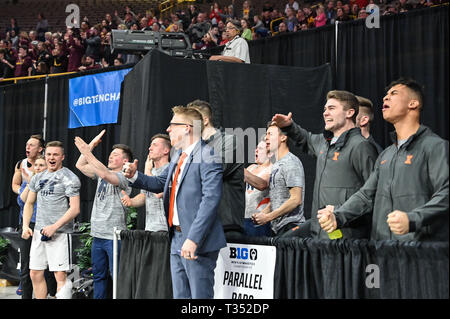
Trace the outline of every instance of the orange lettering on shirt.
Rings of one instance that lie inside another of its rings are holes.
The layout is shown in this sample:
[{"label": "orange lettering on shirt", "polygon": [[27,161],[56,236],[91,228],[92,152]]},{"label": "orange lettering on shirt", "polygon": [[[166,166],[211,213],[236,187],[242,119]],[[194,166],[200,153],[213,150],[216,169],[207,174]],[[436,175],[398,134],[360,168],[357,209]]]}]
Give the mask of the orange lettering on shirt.
[{"label": "orange lettering on shirt", "polygon": [[332,160],[337,161],[338,160],[338,156],[341,154],[338,152],[334,152],[334,156]]},{"label": "orange lettering on shirt", "polygon": [[411,160],[413,157],[413,155],[407,155],[407,157],[404,163],[409,165],[412,164]]}]

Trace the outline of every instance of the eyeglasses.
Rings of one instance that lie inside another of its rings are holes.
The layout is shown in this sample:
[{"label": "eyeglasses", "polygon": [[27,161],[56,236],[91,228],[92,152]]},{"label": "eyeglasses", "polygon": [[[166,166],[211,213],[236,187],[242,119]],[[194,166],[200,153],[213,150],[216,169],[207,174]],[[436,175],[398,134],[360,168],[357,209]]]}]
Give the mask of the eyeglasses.
[{"label": "eyeglasses", "polygon": [[227,26],[226,29],[229,30],[237,30],[235,27],[231,26],[232,27]]},{"label": "eyeglasses", "polygon": [[185,123],[182,123],[170,122],[168,126],[170,127],[174,126],[187,125],[193,127],[193,125]]}]

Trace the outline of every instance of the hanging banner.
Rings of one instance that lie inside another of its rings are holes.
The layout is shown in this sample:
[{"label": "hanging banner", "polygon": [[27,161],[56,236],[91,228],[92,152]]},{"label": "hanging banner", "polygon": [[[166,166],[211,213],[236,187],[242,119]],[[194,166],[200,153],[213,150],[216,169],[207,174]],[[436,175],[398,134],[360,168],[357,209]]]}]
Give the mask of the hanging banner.
[{"label": "hanging banner", "polygon": [[69,105],[70,109],[69,116],[69,128],[75,128],[87,126],[93,126],[105,124],[117,123],[119,108],[121,84],[125,76],[132,68],[122,70],[89,75],[73,78],[69,80]]},{"label": "hanging banner", "polygon": [[272,246],[237,244],[232,244],[228,243],[227,247],[221,248],[215,270],[214,299],[273,299],[274,287],[273,283],[276,258],[276,247]]}]

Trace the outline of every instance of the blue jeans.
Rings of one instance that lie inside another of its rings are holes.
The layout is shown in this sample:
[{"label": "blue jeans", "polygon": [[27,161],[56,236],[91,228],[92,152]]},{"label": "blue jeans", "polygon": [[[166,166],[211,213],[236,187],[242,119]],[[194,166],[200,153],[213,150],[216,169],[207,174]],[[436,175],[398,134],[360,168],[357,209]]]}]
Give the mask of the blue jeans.
[{"label": "blue jeans", "polygon": [[270,222],[260,226],[253,223],[251,218],[245,218],[244,221],[244,231],[247,236],[258,237],[264,236],[268,237],[271,236],[271,226]]},{"label": "blue jeans", "polygon": [[[93,239],[91,251],[92,269],[94,285],[94,299],[105,299],[107,295],[108,276],[110,273],[111,277],[113,273],[113,240],[103,239],[93,237]],[[119,259],[120,247],[121,243],[122,242],[118,241],[118,262],[119,264]]]}]

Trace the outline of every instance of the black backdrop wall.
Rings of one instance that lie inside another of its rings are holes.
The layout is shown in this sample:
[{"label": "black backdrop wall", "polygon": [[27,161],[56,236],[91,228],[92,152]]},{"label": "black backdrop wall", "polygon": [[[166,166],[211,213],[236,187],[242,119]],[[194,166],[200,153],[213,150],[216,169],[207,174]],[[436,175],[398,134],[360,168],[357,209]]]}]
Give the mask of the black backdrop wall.
[{"label": "black backdrop wall", "polygon": [[[81,176],[74,166],[79,154],[73,144],[73,139],[77,134],[89,142],[103,127],[108,130],[103,142],[94,153],[105,162],[113,144],[123,142],[133,146],[136,158],[144,160],[150,137],[154,134],[165,130],[171,116],[170,107],[179,104],[184,104],[197,98],[209,100],[214,108],[216,123],[226,127],[256,128],[265,126],[265,122],[275,113],[293,111],[295,120],[314,132],[322,130],[321,112],[326,91],[333,88],[348,90],[371,99],[379,109],[386,84],[402,75],[411,76],[425,85],[426,97],[422,120],[441,137],[448,139],[448,22],[448,6],[414,11],[389,17],[381,16],[380,29],[366,29],[364,21],[354,21],[338,24],[337,47],[334,26],[328,26],[293,34],[250,42],[252,65],[239,65],[193,60],[179,60],[155,53],[142,60],[127,76],[122,96],[122,123],[97,127],[67,130],[68,100],[68,80],[75,75],[47,79],[49,89],[46,140],[59,139],[67,145],[65,165],[79,175],[84,185],[81,192],[82,208],[79,220],[88,221],[96,183]],[[30,134],[42,132],[45,79],[0,87],[0,219],[0,227],[17,226],[18,207],[10,186],[15,163],[24,157],[24,145]],[[383,147],[390,144],[387,132],[392,128],[381,119],[381,112],[376,111],[373,135]],[[314,162],[310,157],[300,156],[305,168],[308,192],[312,189]],[[306,203],[308,207],[311,196],[306,193]],[[137,223],[143,228],[143,218]]]}]

